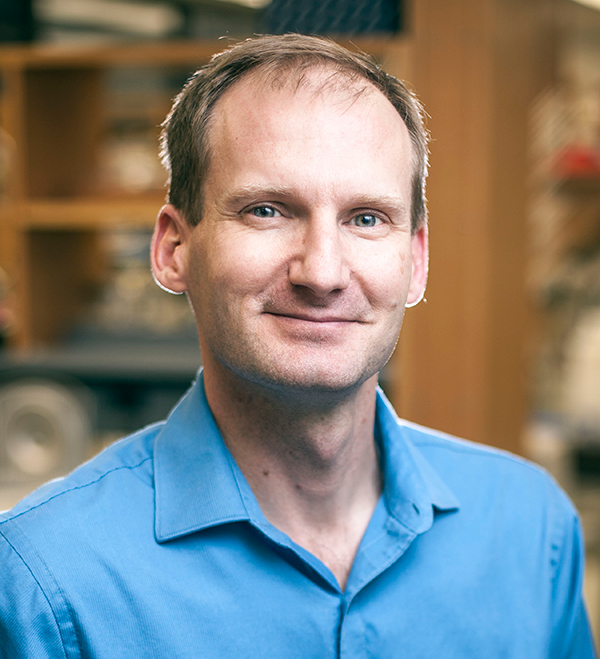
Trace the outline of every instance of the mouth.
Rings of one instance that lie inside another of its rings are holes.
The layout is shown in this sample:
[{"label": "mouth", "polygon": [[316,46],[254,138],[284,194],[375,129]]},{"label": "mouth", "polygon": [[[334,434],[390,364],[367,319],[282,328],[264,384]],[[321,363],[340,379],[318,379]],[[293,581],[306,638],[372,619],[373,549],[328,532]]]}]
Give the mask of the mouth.
[{"label": "mouth", "polygon": [[335,315],[320,315],[304,313],[297,313],[275,312],[270,311],[263,313],[282,319],[288,319],[291,321],[297,321],[320,324],[324,324],[355,323],[360,321],[354,318]]}]

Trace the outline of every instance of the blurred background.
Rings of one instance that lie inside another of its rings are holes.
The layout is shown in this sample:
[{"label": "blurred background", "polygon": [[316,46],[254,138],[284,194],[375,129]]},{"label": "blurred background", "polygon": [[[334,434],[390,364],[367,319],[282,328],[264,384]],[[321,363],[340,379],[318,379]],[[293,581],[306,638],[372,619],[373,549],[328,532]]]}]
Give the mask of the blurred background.
[{"label": "blurred background", "polygon": [[62,475],[125,433],[164,417],[192,381],[201,362],[193,322],[185,297],[169,295],[154,284],[149,271],[148,247],[154,220],[164,199],[166,176],[157,156],[158,131],[173,98],[191,73],[228,44],[258,33],[298,32],[329,35],[351,48],[366,51],[417,92],[426,107],[432,140],[428,190],[431,239],[431,272],[426,301],[408,312],[398,349],[382,376],[382,384],[402,417],[524,455],[551,470],[581,511],[586,535],[587,565],[586,594],[596,636],[600,628],[600,0],[150,0],[0,0],[0,509],[8,508],[43,481]]}]

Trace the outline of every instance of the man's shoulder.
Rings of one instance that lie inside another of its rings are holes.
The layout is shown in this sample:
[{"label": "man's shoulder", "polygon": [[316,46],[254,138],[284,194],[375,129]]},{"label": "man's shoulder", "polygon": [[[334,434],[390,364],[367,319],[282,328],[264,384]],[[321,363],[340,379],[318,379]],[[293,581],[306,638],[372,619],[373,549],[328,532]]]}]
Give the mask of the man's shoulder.
[{"label": "man's shoulder", "polygon": [[423,454],[433,458],[438,456],[441,458],[466,462],[471,461],[494,468],[502,468],[515,469],[520,472],[546,476],[545,469],[523,457],[502,449],[455,436],[442,431],[436,430],[402,419],[397,419],[403,433]]},{"label": "man's shoulder", "polygon": [[[4,576],[0,580],[0,646],[17,643],[27,647],[20,656],[78,656],[79,643],[72,616],[72,607],[77,608],[78,617],[85,611],[80,602],[97,613],[91,602],[96,596],[100,607],[108,583],[114,585],[111,578],[145,547],[152,544],[154,530],[153,445],[161,428],[159,424],[144,429],[115,443],[65,477],[49,482],[24,499],[11,510],[0,514],[0,562]],[[31,615],[35,616],[39,636],[31,631]],[[22,629],[30,630],[23,636]]]},{"label": "man's shoulder", "polygon": [[45,519],[56,524],[76,513],[78,508],[85,507],[87,515],[96,506],[105,505],[110,499],[123,496],[123,482],[132,480],[141,487],[152,487],[152,458],[154,442],[164,423],[158,423],[147,427],[110,445],[97,455],[66,476],[51,481],[40,487],[10,510],[0,513],[0,534],[9,526],[16,524],[26,527],[42,524]]},{"label": "man's shoulder", "polygon": [[494,500],[499,507],[502,502],[520,505],[522,509],[534,507],[550,508],[568,516],[575,516],[576,512],[571,502],[554,479],[544,468],[525,458],[501,449],[463,439],[404,420],[398,420],[403,433],[462,501],[478,497],[481,501]]}]

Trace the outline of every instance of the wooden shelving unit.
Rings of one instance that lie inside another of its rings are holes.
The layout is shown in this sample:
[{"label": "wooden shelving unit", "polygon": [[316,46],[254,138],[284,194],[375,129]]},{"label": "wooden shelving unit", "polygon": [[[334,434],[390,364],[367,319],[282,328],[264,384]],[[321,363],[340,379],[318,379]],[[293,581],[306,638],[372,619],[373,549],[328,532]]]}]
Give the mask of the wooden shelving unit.
[{"label": "wooden shelving unit", "polygon": [[[0,124],[9,165],[2,187],[0,211],[0,265],[6,272],[12,286],[11,301],[16,320],[9,339],[15,348],[25,349],[55,343],[102,279],[104,271],[103,255],[98,242],[98,233],[112,226],[151,226],[164,197],[164,189],[132,194],[116,189],[103,189],[98,179],[102,141],[110,111],[107,84],[108,73],[120,68],[176,68],[189,74],[209,59],[223,45],[215,43],[178,43],[77,49],[66,47],[21,47],[0,49]],[[170,101],[168,95],[164,100],[165,113]]]}]

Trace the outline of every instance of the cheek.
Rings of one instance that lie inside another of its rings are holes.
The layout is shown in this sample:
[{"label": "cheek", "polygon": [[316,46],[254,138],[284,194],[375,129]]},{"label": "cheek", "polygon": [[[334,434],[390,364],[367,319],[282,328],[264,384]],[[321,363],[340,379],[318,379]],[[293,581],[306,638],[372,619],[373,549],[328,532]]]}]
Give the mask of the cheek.
[{"label": "cheek", "polygon": [[410,277],[412,268],[409,250],[390,249],[385,251],[377,250],[369,259],[365,259],[361,272],[361,278],[365,292],[369,298],[372,306],[391,311],[399,308],[403,310],[410,283]]},{"label": "cheek", "polygon": [[211,242],[211,249],[207,251],[203,258],[204,264],[198,264],[196,278],[208,296],[232,299],[257,294],[278,280],[278,274],[286,272],[285,249],[284,245],[264,234],[252,235],[232,231],[229,235],[223,235]]}]

